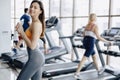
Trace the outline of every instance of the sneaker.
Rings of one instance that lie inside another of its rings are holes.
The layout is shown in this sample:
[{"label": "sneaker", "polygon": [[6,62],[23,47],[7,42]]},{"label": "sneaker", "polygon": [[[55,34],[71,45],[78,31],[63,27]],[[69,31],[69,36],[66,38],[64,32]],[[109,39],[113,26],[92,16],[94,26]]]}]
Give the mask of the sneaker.
[{"label": "sneaker", "polygon": [[98,75],[104,74],[103,73],[105,70],[105,68],[102,68],[102,69],[98,71]]},{"label": "sneaker", "polygon": [[81,76],[77,73],[75,73],[74,76],[77,80],[81,80],[80,77]]}]

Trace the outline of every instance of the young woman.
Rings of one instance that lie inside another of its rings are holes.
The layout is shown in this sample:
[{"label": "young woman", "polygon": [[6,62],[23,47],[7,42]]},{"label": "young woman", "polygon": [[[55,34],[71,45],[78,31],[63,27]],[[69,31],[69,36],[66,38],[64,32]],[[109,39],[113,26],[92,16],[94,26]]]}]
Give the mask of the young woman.
[{"label": "young woman", "polygon": [[28,60],[27,62],[21,71],[17,79],[18,80],[30,80],[28,79],[35,80],[41,80],[42,74],[42,68],[45,61],[44,54],[42,53],[41,52],[39,48],[38,43],[39,38],[44,36],[45,23],[44,18],[45,20],[44,11],[44,10],[42,2],[37,0],[34,0],[31,2],[30,9],[29,13],[32,19],[32,22],[29,28],[24,32],[22,25],[22,24],[19,23],[16,25],[16,29],[18,33],[22,36],[23,40],[26,42],[28,54]]},{"label": "young woman", "polygon": [[80,78],[79,73],[82,68],[82,66],[86,60],[91,54],[92,56],[92,58],[96,68],[98,72],[98,74],[100,74],[104,71],[102,70],[100,71],[98,67],[98,64],[96,60],[96,56],[94,48],[94,43],[95,45],[96,38],[100,40],[105,42],[109,43],[111,42],[106,40],[100,36],[98,31],[99,31],[97,24],[95,24],[96,20],[96,14],[92,13],[93,14],[90,14],[88,23],[85,28],[84,35],[83,44],[85,48],[86,51],[85,52],[80,63],[79,64],[77,69],[75,73],[75,78],[79,78],[79,76]]}]

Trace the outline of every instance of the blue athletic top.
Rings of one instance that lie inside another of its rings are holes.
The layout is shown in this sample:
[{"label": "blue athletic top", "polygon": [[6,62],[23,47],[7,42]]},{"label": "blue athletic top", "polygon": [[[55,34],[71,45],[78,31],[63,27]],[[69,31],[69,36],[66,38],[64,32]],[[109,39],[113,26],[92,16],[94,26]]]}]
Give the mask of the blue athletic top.
[{"label": "blue athletic top", "polygon": [[23,28],[25,32],[26,30],[29,26],[28,22],[30,21],[30,16],[29,16],[26,14],[24,14],[20,19],[22,22],[23,20]]}]

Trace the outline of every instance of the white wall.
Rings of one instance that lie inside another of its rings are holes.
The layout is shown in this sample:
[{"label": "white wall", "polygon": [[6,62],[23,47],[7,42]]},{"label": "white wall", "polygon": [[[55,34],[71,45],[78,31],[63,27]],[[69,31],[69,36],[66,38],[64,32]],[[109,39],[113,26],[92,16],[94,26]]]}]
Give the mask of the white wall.
[{"label": "white wall", "polygon": [[0,3],[0,56],[1,54],[1,53],[8,52],[10,52],[11,48],[11,0],[1,0]]}]

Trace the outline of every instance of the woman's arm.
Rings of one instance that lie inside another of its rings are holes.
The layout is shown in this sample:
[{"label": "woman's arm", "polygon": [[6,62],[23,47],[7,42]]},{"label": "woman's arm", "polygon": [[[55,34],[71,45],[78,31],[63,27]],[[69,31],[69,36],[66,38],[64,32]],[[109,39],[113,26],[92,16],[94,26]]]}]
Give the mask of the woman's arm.
[{"label": "woman's arm", "polygon": [[100,36],[100,35],[98,31],[98,26],[96,25],[94,29],[94,31],[96,35],[97,39],[99,39],[101,41],[105,42],[110,43],[110,41],[108,41]]},{"label": "woman's arm", "polygon": [[26,43],[28,47],[32,49],[32,50],[36,48],[38,40],[39,40],[40,35],[42,31],[42,24],[37,22],[36,22],[30,26],[33,26],[31,27],[32,35],[32,39],[31,40],[27,37],[25,33],[22,29],[22,26],[18,26],[18,29],[17,30],[20,34]]}]

